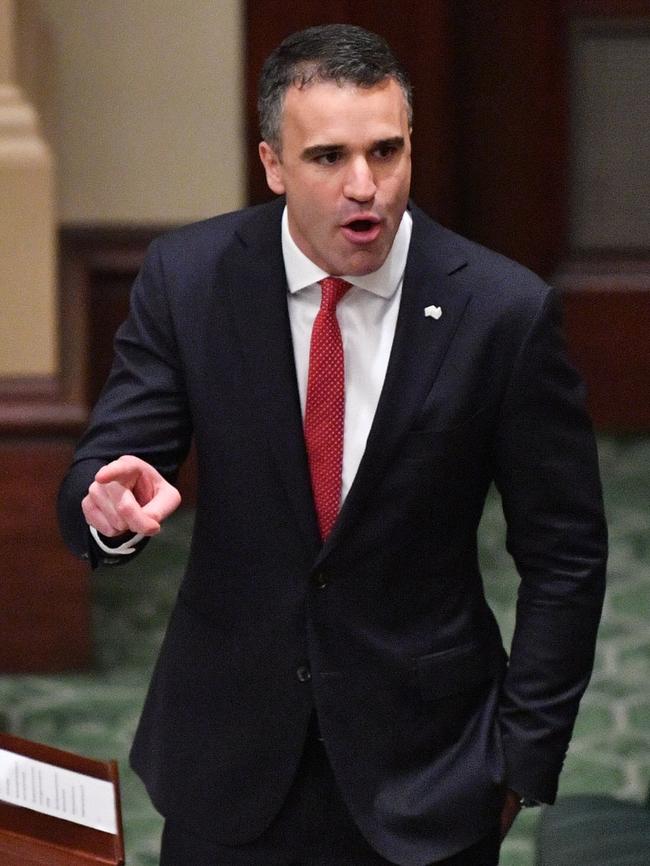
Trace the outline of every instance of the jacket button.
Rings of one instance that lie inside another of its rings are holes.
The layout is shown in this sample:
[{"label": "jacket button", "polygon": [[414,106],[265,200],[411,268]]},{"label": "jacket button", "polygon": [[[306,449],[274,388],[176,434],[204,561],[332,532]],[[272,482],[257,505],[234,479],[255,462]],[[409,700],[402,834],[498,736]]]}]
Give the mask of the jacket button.
[{"label": "jacket button", "polygon": [[299,682],[305,683],[311,680],[311,672],[308,666],[299,666],[296,672],[296,675]]},{"label": "jacket button", "polygon": [[326,575],[322,572],[317,572],[313,577],[313,582],[315,586],[319,589],[323,589],[327,587],[328,581]]}]

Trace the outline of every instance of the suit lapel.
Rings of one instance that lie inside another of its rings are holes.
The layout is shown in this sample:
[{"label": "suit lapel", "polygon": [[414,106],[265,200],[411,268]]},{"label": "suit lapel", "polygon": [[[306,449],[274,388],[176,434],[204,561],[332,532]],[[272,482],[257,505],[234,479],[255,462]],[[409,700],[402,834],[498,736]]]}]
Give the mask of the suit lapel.
[{"label": "suit lapel", "polygon": [[265,429],[269,446],[293,507],[296,521],[309,544],[318,544],[318,533],[305,448],[301,413],[287,304],[287,286],[281,247],[281,218],[284,202],[280,200],[255,210],[239,231],[235,242],[224,259],[223,271],[248,373],[248,383],[259,413],[261,427]]},{"label": "suit lapel", "polygon": [[[458,327],[471,294],[453,279],[453,274],[465,266],[467,258],[455,248],[454,235],[430,220],[419,209],[413,208],[414,223],[395,334],[385,380],[362,460],[337,522],[321,553],[321,561],[338,544],[363,507],[432,388],[449,345]],[[437,319],[425,315],[425,308],[432,304],[441,308],[441,316]]]}]

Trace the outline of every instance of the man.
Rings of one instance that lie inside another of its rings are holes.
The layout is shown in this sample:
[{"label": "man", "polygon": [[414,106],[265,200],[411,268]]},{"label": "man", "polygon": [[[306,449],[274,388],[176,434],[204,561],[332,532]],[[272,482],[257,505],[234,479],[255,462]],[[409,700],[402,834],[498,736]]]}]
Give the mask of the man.
[{"label": "man", "polygon": [[[277,201],[181,229],[153,244],[134,289],[130,317],[117,334],[115,365],[60,493],[63,533],[73,550],[95,562],[133,555],[180,503],[172,481],[194,435],[198,456],[198,507],[190,557],[138,730],[131,758],[165,820],[162,864],[332,864],[343,865],[497,864],[499,843],[523,801],[552,802],[581,694],[588,683],[603,592],[606,542],[595,449],[578,379],[566,361],[553,291],[522,267],[448,232],[409,203],[411,97],[408,81],[383,40],[357,27],[338,25],[310,29],[287,38],[266,62],[260,83],[261,159]],[[476,533],[487,491],[493,480],[499,488],[508,525],[507,544],[521,575],[516,628],[508,665],[477,565]]]}]

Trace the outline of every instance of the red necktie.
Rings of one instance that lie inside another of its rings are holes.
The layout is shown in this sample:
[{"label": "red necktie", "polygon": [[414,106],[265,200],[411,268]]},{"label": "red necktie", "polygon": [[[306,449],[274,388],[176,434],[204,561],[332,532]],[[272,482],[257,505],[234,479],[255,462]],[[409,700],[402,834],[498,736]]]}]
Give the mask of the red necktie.
[{"label": "red necktie", "polygon": [[344,359],[341,335],[336,314],[336,307],[340,299],[351,286],[349,282],[337,277],[328,277],[320,281],[322,289],[321,306],[314,322],[311,336],[308,381],[304,428],[315,504],[322,540],[326,538],[334,525],[340,507],[343,447],[344,413]]}]

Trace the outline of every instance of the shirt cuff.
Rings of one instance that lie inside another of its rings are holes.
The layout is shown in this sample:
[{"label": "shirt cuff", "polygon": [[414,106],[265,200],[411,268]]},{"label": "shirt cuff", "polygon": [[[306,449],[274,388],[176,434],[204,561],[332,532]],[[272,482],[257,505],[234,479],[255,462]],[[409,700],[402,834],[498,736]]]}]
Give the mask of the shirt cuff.
[{"label": "shirt cuff", "polygon": [[112,556],[126,556],[131,555],[136,552],[136,545],[145,538],[144,534],[136,533],[126,540],[117,546],[113,547],[106,544],[95,527],[89,525],[89,529],[93,539],[101,551]]}]

